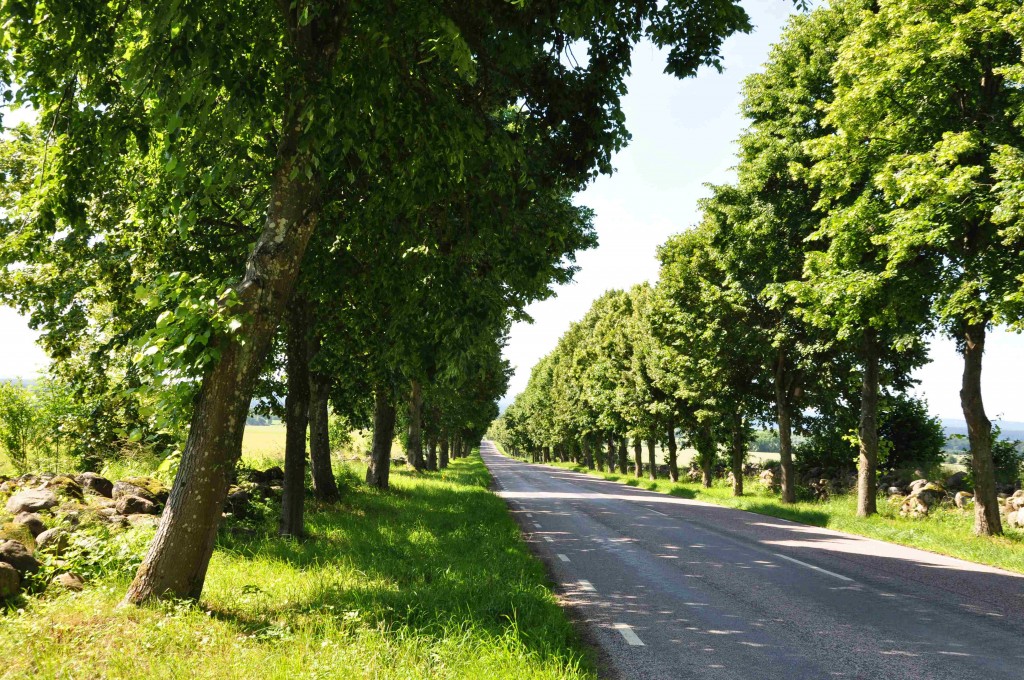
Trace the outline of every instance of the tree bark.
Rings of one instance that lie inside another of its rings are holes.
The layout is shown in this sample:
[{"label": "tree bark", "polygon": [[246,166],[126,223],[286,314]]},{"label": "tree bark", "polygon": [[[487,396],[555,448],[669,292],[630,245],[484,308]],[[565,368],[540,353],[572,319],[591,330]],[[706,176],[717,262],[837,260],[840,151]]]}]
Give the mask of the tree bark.
[{"label": "tree bark", "polygon": [[656,442],[654,438],[647,439],[647,441],[649,464],[649,479],[653,481],[657,479],[656,450]]},{"label": "tree bark", "polygon": [[438,467],[437,452],[438,445],[437,436],[432,433],[428,438],[428,443],[426,463],[426,469],[429,471],[437,471]]},{"label": "tree bark", "polygon": [[309,429],[310,433],[310,458],[313,493],[318,500],[325,503],[335,503],[341,498],[332,467],[331,451],[329,435],[329,378],[324,374],[315,370],[311,374],[310,389]]},{"label": "tree bark", "polygon": [[967,325],[963,352],[964,366],[960,396],[962,408],[967,425],[972,459],[972,474],[974,482],[975,513],[974,534],[979,535],[999,535],[1003,532],[999,510],[992,450],[991,424],[985,412],[981,390],[981,379],[982,363],[986,334],[985,323]]},{"label": "tree bark", "polygon": [[742,496],[744,491],[743,484],[743,464],[747,451],[746,429],[744,425],[742,416],[734,416],[734,421],[732,431],[732,444],[731,467],[733,475],[733,496]]},{"label": "tree bark", "polygon": [[396,409],[391,397],[390,390],[379,386],[375,391],[375,403],[374,426],[370,459],[366,474],[366,483],[373,487],[384,490],[389,489],[389,479],[391,456],[391,448],[394,435]]},{"label": "tree bark", "polygon": [[302,294],[296,294],[291,301],[286,327],[287,359],[286,434],[283,488],[279,532],[281,536],[301,537],[304,533],[304,511],[306,468],[306,443],[310,397],[309,348],[309,303]]},{"label": "tree bark", "polygon": [[[247,262],[245,276],[235,289],[240,304],[231,311],[247,323],[238,333],[219,336],[214,340],[221,357],[206,373],[191,418],[188,438],[178,471],[157,532],[125,598],[125,604],[139,604],[151,598],[165,596],[198,599],[202,591],[232,472],[241,454],[242,436],[255,383],[264,365],[275,332],[294,287],[308,242],[317,224],[322,179],[310,163],[309,152],[299,143],[306,102],[300,94],[284,114],[266,220],[261,234]],[[330,52],[319,49],[321,60],[330,61]],[[294,31],[303,34],[309,26]]]},{"label": "tree bark", "polygon": [[868,328],[865,333],[862,359],[864,364],[862,378],[861,407],[859,430],[859,454],[857,492],[857,515],[864,517],[877,513],[877,480],[876,473],[879,443],[877,426],[879,395],[879,350],[876,331]]},{"label": "tree bark", "polygon": [[702,479],[702,486],[705,488],[711,488],[713,481],[713,468],[716,456],[716,445],[710,429],[705,427],[698,431],[695,445],[698,455],[698,460],[701,471]]},{"label": "tree bark", "polygon": [[619,473],[624,475],[627,474],[628,468],[628,445],[625,437],[619,437],[618,442],[618,469]]},{"label": "tree bark", "polygon": [[606,460],[609,474],[615,471],[617,457],[614,436],[609,434],[606,443]]},{"label": "tree bark", "polygon": [[409,463],[417,470],[421,472],[424,468],[424,461],[422,439],[422,406],[423,402],[422,387],[418,381],[411,381],[411,396],[408,407],[409,423],[409,448],[408,455]]},{"label": "tree bark", "polygon": [[595,459],[592,446],[585,435],[582,440],[582,446],[586,465],[588,469],[593,470],[595,469]]},{"label": "tree bark", "polygon": [[439,469],[443,470],[447,468],[449,463],[449,453],[450,441],[448,435],[444,434],[441,439],[439,463]]},{"label": "tree bark", "polygon": [[639,437],[635,437],[633,442],[634,456],[634,473],[635,477],[639,478],[643,476],[643,452],[642,441]]},{"label": "tree bark", "polygon": [[677,445],[675,435],[675,425],[674,418],[670,418],[668,422],[667,433],[667,444],[668,452],[667,459],[669,480],[674,483],[679,481],[677,457]]},{"label": "tree bark", "polygon": [[795,503],[796,499],[795,486],[795,476],[793,468],[792,443],[792,405],[791,401],[792,377],[786,366],[786,360],[784,352],[780,348],[776,364],[774,384],[776,399],[780,444],[780,469],[781,503]]}]

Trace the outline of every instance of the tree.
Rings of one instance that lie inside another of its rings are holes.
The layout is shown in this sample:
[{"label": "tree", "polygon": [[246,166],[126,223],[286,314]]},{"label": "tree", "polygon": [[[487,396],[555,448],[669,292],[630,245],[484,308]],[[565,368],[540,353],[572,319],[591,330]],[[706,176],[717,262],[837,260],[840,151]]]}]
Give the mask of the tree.
[{"label": "tree", "polygon": [[[1013,105],[1020,93],[1002,70],[1020,65],[1022,46],[1008,27],[1020,12],[1020,4],[1009,0],[958,0],[953,2],[890,0],[879,2],[843,42],[833,71],[836,82],[835,100],[827,106],[828,120],[839,133],[819,143],[817,174],[826,180],[830,196],[850,206],[836,213],[849,224],[850,211],[860,212],[858,230],[876,260],[876,279],[900,280],[900,297],[932,301],[931,318],[958,343],[964,360],[961,400],[971,443],[976,500],[975,533],[996,535],[1001,529],[991,457],[991,426],[985,414],[981,388],[982,358],[987,330],[1013,312],[1003,301],[1013,292],[1023,259],[1019,249],[1005,247],[999,236],[997,195],[991,190],[1001,166],[1000,148],[1024,146],[1021,128],[1015,125]],[[911,311],[894,298],[884,309],[887,316]],[[867,334],[865,343],[878,342],[876,335]],[[915,309],[909,318],[922,318]]]}]

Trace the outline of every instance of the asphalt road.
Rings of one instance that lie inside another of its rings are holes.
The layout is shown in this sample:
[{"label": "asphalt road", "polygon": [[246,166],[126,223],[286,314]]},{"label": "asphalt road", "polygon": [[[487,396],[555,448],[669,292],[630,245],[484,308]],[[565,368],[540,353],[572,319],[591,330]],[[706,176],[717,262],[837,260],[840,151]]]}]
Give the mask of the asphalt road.
[{"label": "asphalt road", "polygon": [[495,478],[496,492],[507,500],[532,550],[547,564],[559,594],[581,622],[586,637],[597,646],[603,665],[602,676],[624,678],[781,678],[1024,679],[1024,576],[896,545],[635,488],[586,475],[517,461],[499,454],[484,441],[482,455]]}]

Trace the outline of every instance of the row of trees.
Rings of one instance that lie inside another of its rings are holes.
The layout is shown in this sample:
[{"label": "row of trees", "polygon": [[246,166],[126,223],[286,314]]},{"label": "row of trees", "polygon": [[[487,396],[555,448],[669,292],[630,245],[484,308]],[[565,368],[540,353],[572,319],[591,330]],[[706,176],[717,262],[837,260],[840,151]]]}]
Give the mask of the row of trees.
[{"label": "row of trees", "polygon": [[580,450],[588,461],[602,441],[619,452],[619,468],[625,468],[627,438],[633,440],[638,462],[641,441],[665,440],[670,477],[676,478],[676,430],[682,431],[694,448],[708,484],[710,467],[719,448],[730,451],[736,493],[742,493],[742,464],[753,423],[774,422],[779,426],[782,501],[795,500],[792,431],[831,432],[834,447],[856,427],[859,515],[875,513],[878,460],[888,451],[879,438],[880,405],[908,387],[910,371],[925,360],[924,339],[937,330],[956,340],[964,362],[961,402],[969,433],[978,535],[1001,533],[992,458],[992,431],[982,402],[981,371],[986,333],[997,322],[1021,327],[1024,295],[1024,72],[1021,47],[1024,10],[1014,0],[839,0],[791,21],[762,71],[746,81],[742,109],[750,124],[739,140],[738,180],[733,184],[712,187],[698,226],[669,240],[658,252],[662,265],[658,286],[606,293],[535,368],[527,388],[508,409],[499,428],[513,448],[534,451]]},{"label": "row of trees", "polygon": [[310,433],[313,488],[325,500],[336,495],[325,449],[327,408],[375,430],[367,482],[384,489],[388,483],[388,455],[397,419],[406,424],[412,464],[427,468],[481,436],[508,381],[500,352],[509,322],[573,273],[573,253],[594,243],[589,211],[571,203],[572,195],[609,166],[611,155],[629,139],[620,105],[632,47],[642,37],[670,50],[668,72],[685,78],[702,65],[719,66],[719,45],[731,32],[750,29],[747,17],[735,2],[422,2],[385,5],[338,0],[161,2],[53,0],[42,10],[33,4],[7,3],[0,7],[0,75],[5,103],[35,108],[36,122],[8,134],[0,145],[0,296],[29,315],[54,363],[53,374],[92,407],[99,431],[93,443],[113,448],[126,430],[154,444],[183,443],[178,471],[157,535],[126,599],[134,604],[155,596],[199,597],[252,398],[263,397],[270,409],[284,393],[288,434],[281,532],[301,534],[306,432]]}]

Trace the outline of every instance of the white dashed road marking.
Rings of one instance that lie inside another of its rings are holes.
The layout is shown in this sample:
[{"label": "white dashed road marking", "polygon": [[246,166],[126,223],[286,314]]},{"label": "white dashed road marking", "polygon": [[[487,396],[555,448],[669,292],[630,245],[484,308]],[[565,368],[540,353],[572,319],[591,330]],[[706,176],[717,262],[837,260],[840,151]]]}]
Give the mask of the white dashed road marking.
[{"label": "white dashed road marking", "polygon": [[632,646],[645,646],[641,639],[636,634],[628,624],[622,623],[614,623],[613,626],[623,637],[627,643]]},{"label": "white dashed road marking", "polygon": [[563,562],[570,562],[570,560],[567,555],[561,554],[557,554],[557,557]]},{"label": "white dashed road marking", "polygon": [[534,527],[539,529],[541,528],[541,524],[534,522],[533,525]]},{"label": "white dashed road marking", "polygon": [[553,539],[549,536],[543,536],[544,540],[548,542],[553,542]]},{"label": "white dashed road marking", "polygon": [[596,592],[596,590],[590,582],[586,580],[579,580],[578,585],[579,589],[585,592]]},{"label": "white dashed road marking", "polygon": [[853,579],[821,568],[796,559],[781,554],[775,553],[775,556],[805,567],[833,577],[848,582],[852,582]]}]

